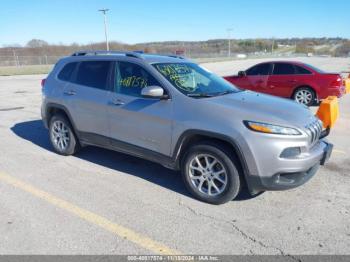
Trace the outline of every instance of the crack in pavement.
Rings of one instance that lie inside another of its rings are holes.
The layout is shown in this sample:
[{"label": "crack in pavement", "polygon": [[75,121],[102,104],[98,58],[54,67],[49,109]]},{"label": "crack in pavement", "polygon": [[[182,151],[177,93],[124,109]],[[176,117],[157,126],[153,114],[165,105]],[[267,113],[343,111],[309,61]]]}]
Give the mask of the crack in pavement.
[{"label": "crack in pavement", "polygon": [[[270,248],[275,250],[279,253],[284,257],[288,257],[294,261],[301,262],[302,262],[302,260],[292,255],[285,252],[280,248],[273,246],[266,245],[265,243],[247,234],[234,223],[236,221],[228,221],[208,215],[199,212],[193,208],[185,204],[179,198],[179,203],[178,201],[179,206],[180,206],[184,207],[197,216],[201,216],[212,220],[215,220],[215,222],[221,222],[229,224],[233,229],[246,239],[266,249]],[[255,253],[251,250],[249,250],[251,254]]]},{"label": "crack in pavement", "polygon": [[244,238],[248,239],[253,242],[267,249],[270,248],[277,250],[281,255],[285,257],[289,257],[293,260],[295,261],[302,262],[301,259],[298,258],[290,254],[285,253],[281,248],[276,247],[267,245],[261,241],[256,239],[253,237],[247,234],[241,229],[236,225],[235,225],[233,221],[225,221],[226,223],[230,223],[236,231],[240,233]]}]

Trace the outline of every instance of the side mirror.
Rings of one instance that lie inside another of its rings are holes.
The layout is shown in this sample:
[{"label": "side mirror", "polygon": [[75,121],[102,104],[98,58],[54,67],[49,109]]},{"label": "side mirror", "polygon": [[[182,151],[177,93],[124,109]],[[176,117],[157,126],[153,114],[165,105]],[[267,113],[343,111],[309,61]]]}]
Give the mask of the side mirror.
[{"label": "side mirror", "polygon": [[246,76],[246,72],[244,71],[239,71],[238,74],[239,77],[245,77]]},{"label": "side mirror", "polygon": [[142,97],[149,98],[155,98],[162,99],[166,97],[164,94],[164,89],[158,86],[149,86],[142,89],[141,92]]}]

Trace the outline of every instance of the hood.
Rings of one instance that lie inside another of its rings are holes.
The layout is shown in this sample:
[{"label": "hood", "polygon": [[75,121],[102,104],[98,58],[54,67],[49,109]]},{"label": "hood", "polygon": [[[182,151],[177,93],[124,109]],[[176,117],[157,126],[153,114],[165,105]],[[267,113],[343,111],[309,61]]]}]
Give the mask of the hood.
[{"label": "hood", "polygon": [[260,122],[270,123],[280,125],[293,126],[303,128],[307,124],[314,121],[315,117],[311,111],[305,106],[297,103],[291,100],[277,97],[249,91],[241,91],[243,92],[234,93],[227,95],[214,97],[206,100],[216,105],[224,107],[230,111],[230,108],[234,110],[233,114],[238,113],[240,114],[240,118],[245,117],[241,120],[261,121]]}]

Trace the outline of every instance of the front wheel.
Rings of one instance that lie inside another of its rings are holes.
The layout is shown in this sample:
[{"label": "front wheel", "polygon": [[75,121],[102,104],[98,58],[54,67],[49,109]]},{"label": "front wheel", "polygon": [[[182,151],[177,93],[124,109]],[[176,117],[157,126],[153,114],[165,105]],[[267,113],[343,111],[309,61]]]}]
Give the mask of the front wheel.
[{"label": "front wheel", "polygon": [[297,102],[303,104],[307,106],[311,106],[314,104],[316,96],[315,97],[315,92],[311,89],[307,87],[303,88],[298,88],[295,92],[293,96],[293,99]]},{"label": "front wheel", "polygon": [[238,194],[240,190],[241,184],[240,178],[236,162],[226,147],[208,142],[209,143],[201,143],[190,148],[183,161],[182,170],[183,179],[188,190],[198,199],[205,202],[213,204],[223,204],[235,198]]}]

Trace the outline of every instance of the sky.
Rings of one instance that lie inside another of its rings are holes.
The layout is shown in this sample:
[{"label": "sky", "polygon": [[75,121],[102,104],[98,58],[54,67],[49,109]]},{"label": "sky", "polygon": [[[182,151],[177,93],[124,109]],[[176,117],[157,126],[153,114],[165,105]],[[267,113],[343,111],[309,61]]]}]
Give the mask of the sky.
[{"label": "sky", "polygon": [[74,43],[85,44],[104,41],[103,15],[96,10],[109,7],[108,18],[109,39],[130,44],[145,42],[178,40],[183,41],[216,39],[228,37],[227,29],[232,27],[232,38],[257,38],[324,37],[339,37],[350,38],[350,0],[228,0],[65,0],[0,0],[0,46],[17,44],[24,45],[33,38],[41,39],[56,44],[62,43],[67,44]]}]

